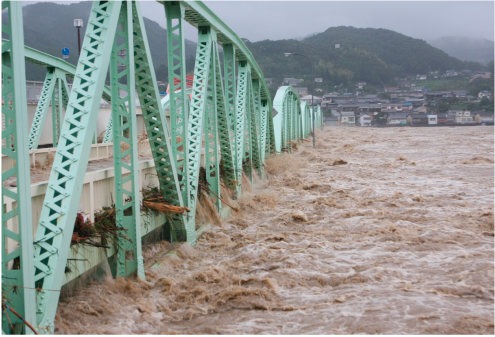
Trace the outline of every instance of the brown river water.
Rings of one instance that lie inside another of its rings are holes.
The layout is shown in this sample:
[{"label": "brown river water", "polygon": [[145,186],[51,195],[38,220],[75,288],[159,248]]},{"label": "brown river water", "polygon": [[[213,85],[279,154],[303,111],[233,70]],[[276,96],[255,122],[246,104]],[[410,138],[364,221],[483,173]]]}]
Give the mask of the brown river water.
[{"label": "brown river water", "polygon": [[[160,242],[144,247],[147,282],[130,279],[108,280],[75,292],[60,302],[55,323],[57,334],[357,334],[494,334],[494,128],[490,126],[468,127],[408,128],[327,128],[317,135],[317,149],[306,143],[292,156],[280,156],[267,162],[268,179],[257,181],[238,203],[241,209],[203,235],[194,247]],[[164,256],[174,248],[176,255]]]}]

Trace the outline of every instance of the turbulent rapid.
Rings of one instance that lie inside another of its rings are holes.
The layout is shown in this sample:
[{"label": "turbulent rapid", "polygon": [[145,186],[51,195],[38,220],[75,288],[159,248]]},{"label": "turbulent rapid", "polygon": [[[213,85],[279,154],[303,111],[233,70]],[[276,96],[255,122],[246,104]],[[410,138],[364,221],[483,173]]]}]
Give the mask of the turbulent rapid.
[{"label": "turbulent rapid", "polygon": [[494,334],[494,128],[487,126],[412,128],[327,128],[317,135],[316,150],[308,142],[292,155],[281,155],[266,161],[266,180],[257,180],[252,187],[244,186],[243,198],[236,203],[240,209],[202,235],[194,247],[161,241],[144,247],[146,280],[120,279],[92,284],[64,298],[59,305],[55,325],[57,334],[357,334]]}]

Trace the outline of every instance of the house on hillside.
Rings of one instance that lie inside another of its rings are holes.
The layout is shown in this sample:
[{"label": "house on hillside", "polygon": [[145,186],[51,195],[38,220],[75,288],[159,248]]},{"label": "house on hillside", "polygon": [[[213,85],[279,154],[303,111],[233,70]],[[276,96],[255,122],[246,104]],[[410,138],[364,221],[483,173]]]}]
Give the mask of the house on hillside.
[{"label": "house on hillside", "polygon": [[423,114],[409,114],[407,118],[408,124],[417,125],[428,125],[428,116],[430,116],[431,115]]},{"label": "house on hillside", "polygon": [[284,78],[282,85],[296,86],[300,83],[303,82],[303,79],[288,78]]},{"label": "house on hillside", "polygon": [[445,74],[446,77],[451,77],[456,76],[459,74],[454,70],[447,70]]},{"label": "house on hillside", "polygon": [[355,126],[355,115],[353,111],[342,111],[341,114],[341,124],[345,126]]},{"label": "house on hillside", "polygon": [[359,110],[360,106],[357,104],[343,104],[339,107],[341,107],[341,111],[346,111],[346,112],[350,111],[355,112]]},{"label": "house on hillside", "polygon": [[437,124],[446,124],[450,122],[449,118],[447,114],[437,114]]},{"label": "house on hillside", "polygon": [[321,97],[317,96],[307,95],[300,98],[302,102],[307,102],[305,103],[311,104],[311,98],[313,98],[313,102],[315,105],[319,105],[321,102]]},{"label": "house on hillside", "polygon": [[390,125],[398,125],[402,124],[403,125],[407,124],[407,118],[408,114],[406,113],[402,113],[392,112],[394,113],[389,113],[387,119],[387,124]]},{"label": "house on hillside", "polygon": [[412,110],[412,103],[410,102],[403,102],[402,105],[402,109],[403,111],[407,111]]},{"label": "house on hillside", "polygon": [[465,90],[452,90],[452,93],[454,97],[463,98],[465,98],[467,94],[467,91]]},{"label": "house on hillside", "polygon": [[429,109],[425,106],[419,106],[421,107],[414,108],[412,109],[412,113],[415,114],[425,114],[430,112]]},{"label": "house on hillside", "polygon": [[300,97],[303,96],[307,95],[308,93],[308,89],[305,87],[294,87],[294,89],[298,94]]},{"label": "house on hillside", "polygon": [[363,113],[358,116],[359,126],[363,127],[367,127],[371,126],[371,123],[373,118],[373,114],[369,113]]},{"label": "house on hillside", "polygon": [[490,91],[480,91],[478,95],[479,98],[488,97],[492,94],[491,93]]},{"label": "house on hillside", "polygon": [[466,124],[473,123],[473,118],[471,115],[470,111],[457,110],[456,112],[455,119],[455,123],[458,124]]},{"label": "house on hillside", "polygon": [[309,104],[311,104],[313,98],[313,101],[314,105],[318,105],[321,104],[322,100],[322,98],[317,96],[307,95],[300,98],[301,101],[306,102]]}]

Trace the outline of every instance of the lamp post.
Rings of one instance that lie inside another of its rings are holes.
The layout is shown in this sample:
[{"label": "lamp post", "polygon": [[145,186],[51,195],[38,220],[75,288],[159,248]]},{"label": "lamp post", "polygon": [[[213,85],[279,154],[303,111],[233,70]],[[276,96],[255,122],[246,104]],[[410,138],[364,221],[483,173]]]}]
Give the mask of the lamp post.
[{"label": "lamp post", "polygon": [[83,26],[83,20],[81,19],[74,19],[74,25],[77,29],[78,33],[78,48],[79,54],[80,56],[81,49],[80,32],[80,30]]},{"label": "lamp post", "polygon": [[314,70],[313,61],[308,57],[304,55],[295,53],[285,53],[283,54],[287,57],[291,55],[301,56],[306,58],[307,59],[311,62],[312,76],[311,81],[312,79],[312,95],[311,93],[312,99],[311,103],[312,102],[311,106],[312,112],[312,122],[313,142],[313,146],[315,149],[315,137],[316,139],[315,132],[315,110],[313,104],[314,104],[313,99],[314,99],[313,95],[314,87]]}]

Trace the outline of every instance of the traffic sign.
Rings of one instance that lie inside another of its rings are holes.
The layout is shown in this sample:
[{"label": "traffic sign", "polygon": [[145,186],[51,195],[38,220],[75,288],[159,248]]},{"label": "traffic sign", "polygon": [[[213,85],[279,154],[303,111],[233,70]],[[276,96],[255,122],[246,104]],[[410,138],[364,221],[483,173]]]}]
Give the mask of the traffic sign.
[{"label": "traffic sign", "polygon": [[68,55],[69,53],[69,49],[68,48],[64,48],[63,50],[62,48],[62,54],[64,55]]}]

